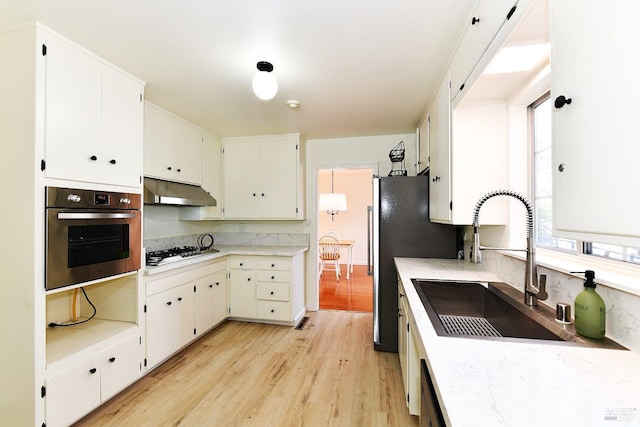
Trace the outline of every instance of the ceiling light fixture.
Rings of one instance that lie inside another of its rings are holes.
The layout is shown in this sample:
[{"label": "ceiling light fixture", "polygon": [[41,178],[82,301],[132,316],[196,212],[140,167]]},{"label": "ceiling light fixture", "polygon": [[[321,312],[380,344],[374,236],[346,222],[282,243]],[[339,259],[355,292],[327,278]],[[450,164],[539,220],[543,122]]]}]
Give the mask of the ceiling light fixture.
[{"label": "ceiling light fixture", "polygon": [[286,102],[286,103],[289,108],[293,110],[297,109],[300,105],[299,101],[294,99],[291,99]]},{"label": "ceiling light fixture", "polygon": [[266,101],[273,99],[278,91],[278,84],[275,76],[271,73],[274,68],[272,64],[266,61],[258,61],[257,66],[258,71],[254,76],[252,82],[252,87],[255,94],[259,99]]}]

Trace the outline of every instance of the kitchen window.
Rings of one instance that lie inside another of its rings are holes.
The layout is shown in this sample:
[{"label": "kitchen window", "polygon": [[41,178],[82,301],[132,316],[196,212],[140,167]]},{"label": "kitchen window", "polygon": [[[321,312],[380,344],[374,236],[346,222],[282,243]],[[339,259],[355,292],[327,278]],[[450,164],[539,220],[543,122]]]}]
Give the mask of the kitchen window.
[{"label": "kitchen window", "polygon": [[536,221],[534,225],[535,245],[542,248],[556,250],[570,253],[596,256],[618,261],[640,264],[640,248],[635,248],[591,242],[586,242],[554,237],[552,233],[552,197],[553,193],[552,176],[552,134],[551,119],[552,115],[550,93],[546,93],[528,107],[531,133],[531,154],[533,175],[532,179],[533,201]]}]

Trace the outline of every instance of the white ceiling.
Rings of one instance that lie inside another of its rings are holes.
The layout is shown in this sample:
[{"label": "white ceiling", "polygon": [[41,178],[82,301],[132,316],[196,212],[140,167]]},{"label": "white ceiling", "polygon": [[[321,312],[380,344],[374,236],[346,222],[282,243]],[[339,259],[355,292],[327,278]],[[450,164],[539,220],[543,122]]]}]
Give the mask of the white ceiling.
[{"label": "white ceiling", "polygon": [[[307,139],[406,133],[413,132],[425,111],[476,0],[317,0],[0,0],[0,28],[37,20],[147,82],[145,98],[221,136],[231,136],[299,132]],[[251,92],[251,80],[259,60],[272,61],[280,89],[273,101],[260,102]],[[287,108],[286,101],[293,98],[300,101],[301,107],[295,111]]]}]

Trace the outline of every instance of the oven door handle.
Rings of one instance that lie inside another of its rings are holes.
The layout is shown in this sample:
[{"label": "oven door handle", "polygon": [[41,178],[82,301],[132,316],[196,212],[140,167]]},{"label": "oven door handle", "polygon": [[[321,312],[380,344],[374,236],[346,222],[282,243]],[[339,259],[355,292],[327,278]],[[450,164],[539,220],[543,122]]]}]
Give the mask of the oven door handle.
[{"label": "oven door handle", "polygon": [[136,213],[86,213],[79,212],[75,213],[62,212],[64,213],[58,213],[57,217],[58,219],[81,220],[104,219],[127,219],[136,217]]}]

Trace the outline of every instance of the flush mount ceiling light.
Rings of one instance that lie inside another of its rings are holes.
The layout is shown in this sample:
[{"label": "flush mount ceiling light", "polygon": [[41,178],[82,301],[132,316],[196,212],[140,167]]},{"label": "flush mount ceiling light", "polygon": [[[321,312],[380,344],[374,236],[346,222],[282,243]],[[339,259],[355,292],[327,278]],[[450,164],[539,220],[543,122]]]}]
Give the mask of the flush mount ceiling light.
[{"label": "flush mount ceiling light", "polygon": [[275,77],[272,73],[274,66],[270,63],[265,61],[261,61],[257,63],[258,72],[254,76],[252,82],[252,87],[255,94],[259,99],[267,101],[274,98],[278,90],[278,84]]},{"label": "flush mount ceiling light", "polygon": [[297,109],[300,105],[299,101],[294,99],[291,99],[286,102],[286,103],[289,108],[293,110]]}]

